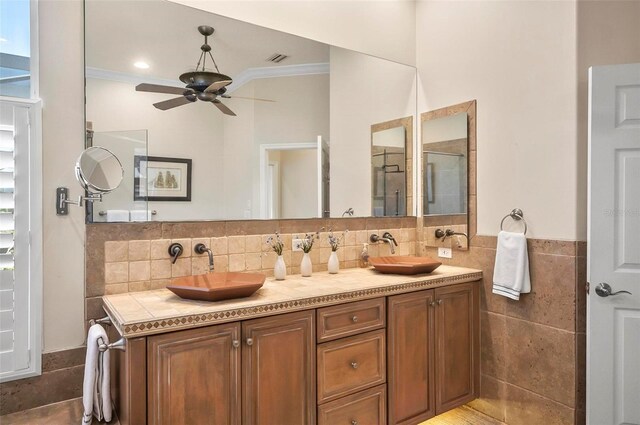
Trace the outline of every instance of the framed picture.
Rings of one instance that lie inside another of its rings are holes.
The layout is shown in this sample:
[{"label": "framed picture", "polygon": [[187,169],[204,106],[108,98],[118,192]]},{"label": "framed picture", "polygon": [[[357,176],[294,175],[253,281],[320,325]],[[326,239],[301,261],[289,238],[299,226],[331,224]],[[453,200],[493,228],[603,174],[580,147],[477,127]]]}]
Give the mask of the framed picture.
[{"label": "framed picture", "polygon": [[136,155],[134,158],[134,200],[157,201],[191,201],[191,183],[192,163],[191,159],[144,156]]}]

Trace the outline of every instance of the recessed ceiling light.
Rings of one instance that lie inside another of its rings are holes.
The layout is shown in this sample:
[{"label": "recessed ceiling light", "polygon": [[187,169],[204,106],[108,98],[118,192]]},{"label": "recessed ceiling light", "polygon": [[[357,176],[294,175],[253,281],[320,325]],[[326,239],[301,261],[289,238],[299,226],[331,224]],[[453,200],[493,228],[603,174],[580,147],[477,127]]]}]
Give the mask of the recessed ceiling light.
[{"label": "recessed ceiling light", "polygon": [[141,69],[147,69],[150,67],[149,64],[143,61],[138,61],[134,63],[134,65],[135,67]]}]

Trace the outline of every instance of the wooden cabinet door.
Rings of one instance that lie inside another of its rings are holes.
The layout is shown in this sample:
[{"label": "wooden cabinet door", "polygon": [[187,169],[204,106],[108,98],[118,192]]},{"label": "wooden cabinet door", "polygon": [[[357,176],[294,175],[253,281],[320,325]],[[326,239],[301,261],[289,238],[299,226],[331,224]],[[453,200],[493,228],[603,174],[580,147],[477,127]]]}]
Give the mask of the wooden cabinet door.
[{"label": "wooden cabinet door", "polygon": [[181,331],[148,337],[147,342],[148,375],[147,379],[148,391],[148,419],[150,424],[169,424],[173,425],[186,424],[240,424],[240,347],[240,323],[225,324],[190,330]]},{"label": "wooden cabinet door", "polygon": [[466,283],[435,289],[436,315],[435,321],[436,325],[436,410],[438,414],[468,402],[476,398],[479,385],[479,296],[478,283]]},{"label": "wooden cabinet door", "polygon": [[389,424],[415,424],[434,416],[436,411],[435,407],[434,380],[434,338],[434,294],[433,290],[417,292],[388,297],[388,327],[387,331],[388,349],[388,402]]},{"label": "wooden cabinet door", "polygon": [[242,397],[243,424],[260,425],[272,424],[279,425],[314,424],[316,420],[315,337],[314,310],[246,321],[242,323],[242,336],[243,340],[242,357],[243,392]]}]

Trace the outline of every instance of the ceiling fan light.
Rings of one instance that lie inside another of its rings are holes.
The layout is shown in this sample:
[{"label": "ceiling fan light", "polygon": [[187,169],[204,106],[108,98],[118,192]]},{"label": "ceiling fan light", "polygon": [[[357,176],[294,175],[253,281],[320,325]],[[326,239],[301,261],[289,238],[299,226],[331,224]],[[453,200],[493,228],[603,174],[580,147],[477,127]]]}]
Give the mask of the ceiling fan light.
[{"label": "ceiling fan light", "polygon": [[136,61],[133,66],[139,69],[149,69],[150,67],[151,66],[147,63],[143,61]]}]

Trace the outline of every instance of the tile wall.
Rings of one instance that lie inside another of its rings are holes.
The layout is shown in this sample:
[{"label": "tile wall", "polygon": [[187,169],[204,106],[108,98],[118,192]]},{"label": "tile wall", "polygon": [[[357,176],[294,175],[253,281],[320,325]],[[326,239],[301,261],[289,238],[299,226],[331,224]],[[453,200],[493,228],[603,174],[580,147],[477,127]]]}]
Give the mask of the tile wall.
[{"label": "tile wall", "polygon": [[[278,230],[285,243],[284,256],[288,274],[298,274],[302,253],[292,251],[292,238],[323,229],[310,255],[316,272],[325,270],[330,251],[327,238],[329,228],[337,235],[348,229],[343,245],[338,252],[342,268],[357,267],[359,255],[370,234],[390,231],[396,238],[399,244],[395,254],[415,254],[416,244],[415,217],[394,218],[350,218],[328,219],[274,220],[162,223],[87,224],[85,262],[86,295],[85,320],[104,316],[101,297],[108,294],[163,288],[174,277],[203,273],[208,270],[208,256],[195,254],[192,247],[201,241],[213,249],[215,271],[254,271],[272,275],[276,256],[265,244],[266,238]],[[180,242],[185,249],[185,253],[172,265],[167,249],[171,242]],[[385,255],[389,254],[387,245],[369,245],[370,255]]]},{"label": "tile wall", "polygon": [[[536,423],[559,424],[585,424],[585,378],[586,356],[585,351],[586,285],[586,246],[584,242],[544,240],[529,240],[528,244],[532,285],[532,292],[521,296],[518,302],[491,293],[496,248],[496,237],[477,236],[472,239],[470,251],[453,251],[453,259],[442,261],[449,264],[482,269],[484,274],[481,296],[481,397],[470,404],[476,409],[510,425],[528,425]],[[421,255],[437,256],[437,249],[418,244]]]},{"label": "tile wall", "polygon": [[[265,242],[270,235],[237,235],[232,236],[120,241],[104,241],[104,275],[105,279],[104,294],[110,294],[164,288],[172,278],[208,273],[209,269],[208,254],[196,254],[193,247],[202,242],[213,251],[215,271],[222,272],[228,271],[235,272],[245,271],[263,273],[269,277],[273,275],[273,270],[277,256]],[[369,236],[373,233],[380,233],[378,229],[334,232],[334,236],[342,236],[342,242],[337,252],[341,268],[351,268],[358,267],[358,260],[363,248],[364,243],[369,243]],[[309,255],[315,272],[326,271],[331,249],[328,240],[329,232],[320,232]],[[289,274],[299,274],[303,252],[291,250],[293,245],[292,239],[303,237],[304,233],[295,234],[290,233],[279,235],[285,246],[282,254]],[[416,234],[414,228],[382,229],[388,231],[396,238],[398,245],[395,249],[395,255],[414,255]],[[392,255],[388,245],[369,244],[369,252],[371,256]],[[184,247],[184,252],[173,264],[168,252],[171,243],[179,243]]]}]

